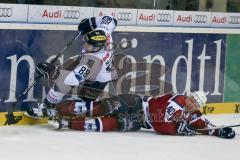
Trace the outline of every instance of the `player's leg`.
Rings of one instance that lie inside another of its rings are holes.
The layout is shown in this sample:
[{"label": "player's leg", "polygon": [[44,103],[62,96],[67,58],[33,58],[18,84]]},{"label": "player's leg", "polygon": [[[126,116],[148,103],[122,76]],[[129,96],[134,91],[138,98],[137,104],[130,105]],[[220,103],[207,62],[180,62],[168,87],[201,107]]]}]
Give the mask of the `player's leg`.
[{"label": "player's leg", "polygon": [[110,104],[111,107],[109,107],[113,109],[111,110],[113,111],[109,112],[110,117],[111,116],[115,116],[121,113],[136,113],[140,111],[142,111],[142,98],[140,96],[132,94],[125,94],[121,95],[115,96],[107,99],[106,98],[104,103],[109,104]]},{"label": "player's leg", "polygon": [[119,95],[121,96],[116,96],[102,100],[97,102],[89,101],[79,101],[67,100],[63,101],[55,106],[60,116],[66,118],[87,117],[95,117],[108,115],[112,116],[116,116],[120,114],[120,113],[125,114],[126,112],[131,114],[134,118],[134,114],[137,115],[140,109],[141,110],[142,109],[141,104],[141,98],[137,96],[129,95]]},{"label": "player's leg", "polygon": [[71,95],[71,90],[72,92],[73,88],[72,86],[64,85],[64,80],[69,71],[64,70],[60,70],[60,74],[56,80],[54,80],[54,82],[49,81],[50,83],[48,84],[52,87],[51,88],[48,92],[46,98],[45,98],[43,103],[36,107],[31,107],[27,108],[27,111],[23,114],[26,116],[31,118],[38,119],[44,117],[50,117],[54,116],[56,112],[54,106],[55,108],[55,105],[61,102],[63,98],[67,95]]},{"label": "player's leg", "polygon": [[38,119],[44,117],[51,117],[55,115],[56,113],[56,112],[55,108],[54,108],[57,103],[61,102],[65,94],[62,93],[58,91],[54,90],[54,88],[51,88],[48,93],[46,98],[45,98],[43,103],[36,107],[31,107],[27,108],[27,111],[23,114],[26,116],[31,118]]},{"label": "player's leg", "polygon": [[114,117],[107,116],[103,117],[99,117],[90,119],[81,118],[77,118],[69,120],[63,119],[58,117],[54,120],[50,120],[47,122],[55,128],[58,129],[66,128],[74,130],[83,131],[96,131],[100,132],[111,131],[120,131],[124,132],[131,131],[136,131],[140,129],[141,128],[141,124],[137,121],[134,121],[130,119],[126,116],[127,117]]},{"label": "player's leg", "polygon": [[118,126],[119,126],[117,118],[113,117],[96,117],[98,118],[88,119],[87,120],[84,118],[77,118],[73,120],[59,119],[61,118],[54,120],[50,120],[48,123],[54,127],[54,128],[59,129],[66,128],[74,130],[83,131],[94,131],[99,132],[112,131],[119,130]]},{"label": "player's leg", "polygon": [[[119,96],[111,97],[98,102],[88,101],[87,102],[83,101],[69,101],[71,100],[64,101],[56,105],[57,112],[59,117],[64,118],[57,121],[60,125],[56,124],[56,126],[66,126],[66,123],[69,128],[79,130],[83,130],[84,125],[92,124],[89,126],[95,126],[99,124],[105,128],[114,126],[120,131],[135,131],[141,129],[142,109],[142,104],[141,106],[142,98],[136,95],[121,95]],[[108,115],[103,118],[97,118],[93,120],[89,121],[85,121],[85,117],[94,117],[103,116]],[[74,118],[78,118],[74,120],[70,120]],[[104,128],[103,131],[107,131]],[[55,123],[54,121],[50,123]],[[116,121],[117,119],[117,123],[115,123]],[[80,129],[76,128],[80,127]],[[65,120],[68,119],[69,121]]]},{"label": "player's leg", "polygon": [[142,99],[140,96],[132,94],[123,94],[112,98],[116,101],[119,102],[119,107],[115,107],[115,108],[116,109],[109,113],[110,116],[114,116],[118,118],[119,126],[120,131],[136,131],[141,129],[142,124],[144,115],[143,116],[142,103]]},{"label": "player's leg", "polygon": [[64,118],[68,118],[87,117],[94,117],[103,116],[107,114],[110,110],[109,106],[104,103],[103,102],[103,101],[94,102],[92,101],[78,101],[70,100],[66,100],[56,105],[55,107],[59,115],[60,116]]}]

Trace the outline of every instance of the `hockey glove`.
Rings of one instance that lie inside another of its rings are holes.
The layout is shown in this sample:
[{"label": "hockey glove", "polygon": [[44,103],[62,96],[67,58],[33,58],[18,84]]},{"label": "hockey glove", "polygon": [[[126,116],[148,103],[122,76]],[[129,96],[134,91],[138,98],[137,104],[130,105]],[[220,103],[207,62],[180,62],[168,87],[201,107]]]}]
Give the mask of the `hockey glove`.
[{"label": "hockey glove", "polygon": [[36,71],[38,75],[38,76],[46,78],[55,79],[59,76],[60,73],[59,68],[54,65],[51,64],[46,62],[43,62],[36,65]]},{"label": "hockey glove", "polygon": [[133,131],[137,131],[141,129],[141,125],[140,122],[139,122],[136,120],[131,119],[129,115],[120,114],[118,117],[118,126],[120,127],[118,127],[120,131],[125,132]]},{"label": "hockey glove", "polygon": [[95,29],[97,26],[96,27],[95,17],[91,17],[93,18],[86,18],[81,21],[78,26],[78,29],[81,33],[83,35]]},{"label": "hockey glove", "polygon": [[224,128],[219,129],[219,130],[217,135],[222,138],[231,139],[235,137],[235,132],[232,128],[228,127]]},{"label": "hockey glove", "polygon": [[177,130],[177,135],[188,136],[192,136],[196,135],[196,132],[187,122],[183,121],[184,122],[180,122],[178,125]]}]

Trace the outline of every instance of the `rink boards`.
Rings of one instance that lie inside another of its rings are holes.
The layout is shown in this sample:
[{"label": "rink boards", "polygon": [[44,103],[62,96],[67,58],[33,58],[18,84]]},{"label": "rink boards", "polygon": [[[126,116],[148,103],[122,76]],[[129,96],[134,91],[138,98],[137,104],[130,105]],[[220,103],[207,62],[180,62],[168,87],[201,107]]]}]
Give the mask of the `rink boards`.
[{"label": "rink boards", "polygon": [[23,115],[23,112],[15,112],[13,113],[13,117],[9,116],[9,113],[5,112],[1,112],[0,115],[0,126],[15,125],[27,125],[25,124],[31,125],[38,124],[47,123],[47,119],[40,119],[38,120],[29,118]]},{"label": "rink boards", "polygon": [[[23,115],[23,112],[15,112],[13,113],[13,117],[9,116],[9,113],[5,112],[1,112],[0,115],[0,126],[6,126],[10,124],[13,125],[24,125],[29,124],[27,125],[42,124],[47,123],[47,118],[40,119],[38,120],[29,118]],[[208,104],[202,108],[201,109],[201,113],[202,111],[203,115],[216,114],[239,114],[240,112],[240,103],[211,103],[209,104]],[[13,122],[10,122],[11,121]]]},{"label": "rink boards", "polygon": [[[127,93],[134,93],[144,95],[159,95],[173,91],[174,93],[187,94],[191,91],[196,90],[204,90],[207,94],[209,105],[201,110],[206,114],[235,113],[239,113],[239,104],[230,102],[239,102],[240,93],[239,64],[240,55],[236,54],[240,46],[240,41],[239,30],[235,29],[216,29],[194,28],[148,27],[129,27],[119,26],[113,36],[114,42],[120,42],[125,39],[130,40],[133,44],[131,48],[125,51],[118,51],[116,55],[123,54],[127,56],[127,61],[117,61],[116,65],[122,70],[127,73],[132,71],[135,72],[139,69],[149,69],[147,74],[139,79],[130,76],[127,80],[120,76],[121,81],[116,84],[114,89],[118,94]],[[0,59],[0,83],[5,85],[0,85],[0,99],[1,125],[6,124],[6,111],[13,109],[16,111],[23,111],[28,107],[37,105],[44,97],[49,88],[48,83],[43,80],[39,81],[20,104],[11,108],[12,104],[16,101],[17,96],[29,86],[33,83],[35,69],[33,68],[38,62],[49,60],[55,56],[76,34],[76,26],[46,25],[47,24],[37,25],[1,24],[0,37],[1,42],[0,46],[1,50]],[[80,53],[84,41],[80,37],[64,54],[64,56],[59,59],[60,63],[70,57]],[[148,66],[149,63],[157,63],[164,67],[159,71]],[[19,116],[23,118],[16,124],[27,123],[30,121],[21,116],[22,112],[18,112]],[[139,86],[145,86],[145,91],[140,93],[135,90]],[[140,66],[136,65],[140,62]],[[110,93],[110,89],[106,91]]]}]

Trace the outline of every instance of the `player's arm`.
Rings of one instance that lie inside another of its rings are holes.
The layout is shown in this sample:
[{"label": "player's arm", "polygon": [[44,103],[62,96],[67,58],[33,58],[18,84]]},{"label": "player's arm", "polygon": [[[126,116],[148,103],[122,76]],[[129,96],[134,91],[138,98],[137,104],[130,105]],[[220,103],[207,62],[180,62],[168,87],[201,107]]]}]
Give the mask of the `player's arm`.
[{"label": "player's arm", "polygon": [[38,63],[36,66],[36,72],[39,77],[42,77],[50,79],[55,79],[59,76],[60,72],[58,67],[50,63],[46,62],[40,62],[42,63]]},{"label": "player's arm", "polygon": [[165,129],[166,128],[171,128],[173,129],[169,129],[171,135],[172,134],[173,134],[185,136],[191,136],[196,134],[195,130],[188,124],[186,120],[186,116],[183,109],[181,104],[174,102],[171,101],[167,107],[165,113],[165,123],[159,125],[163,125]]},{"label": "player's arm", "polygon": [[83,34],[85,34],[91,31],[92,31],[98,27],[101,27],[106,29],[110,31],[108,32],[112,32],[115,28],[117,25],[117,20],[113,17],[109,15],[110,16],[96,17],[86,18],[81,21],[78,26],[78,30]]},{"label": "player's arm", "polygon": [[85,81],[87,80],[92,81],[94,81],[96,77],[100,71],[102,67],[102,61],[98,57],[91,55],[85,55],[80,61],[79,65],[72,71],[68,74],[64,80],[64,84],[66,85],[75,86],[79,85]]},{"label": "player's arm", "polygon": [[176,135],[187,136],[191,136],[196,135],[196,132],[194,128],[187,122],[186,113],[181,109],[177,109],[170,118],[169,120],[175,122],[176,128]]},{"label": "player's arm", "polygon": [[[197,130],[197,129],[210,128],[215,126],[210,122],[210,121],[203,117],[201,112],[200,111],[196,111],[192,113],[189,122],[190,126]],[[202,131],[198,131],[199,133],[207,135],[211,135],[223,138],[229,138],[227,139],[233,138],[235,137],[235,133],[233,129],[228,127],[220,129],[211,129]]]}]

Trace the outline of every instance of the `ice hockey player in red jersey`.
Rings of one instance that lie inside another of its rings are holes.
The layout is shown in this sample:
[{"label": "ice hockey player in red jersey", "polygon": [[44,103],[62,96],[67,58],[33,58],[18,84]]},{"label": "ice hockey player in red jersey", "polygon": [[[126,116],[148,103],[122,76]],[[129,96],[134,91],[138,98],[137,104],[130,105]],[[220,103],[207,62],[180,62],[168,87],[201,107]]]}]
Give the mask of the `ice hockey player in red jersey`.
[{"label": "ice hockey player in red jersey", "polygon": [[[146,121],[157,133],[173,135],[182,135],[191,136],[196,134],[196,129],[210,128],[214,126],[212,123],[202,116],[202,114],[199,109],[206,104],[207,99],[204,93],[200,91],[195,91],[188,96],[180,95],[175,95],[167,94],[160,97],[151,98],[147,98],[143,104],[145,112]],[[224,138],[231,138],[235,137],[235,131],[231,128],[224,128],[220,129],[211,129],[204,131],[197,131],[200,133],[208,135],[212,135]]]},{"label": "ice hockey player in red jersey", "polygon": [[[156,132],[162,134],[172,135],[191,136],[196,135],[197,132],[202,134],[215,136],[230,139],[235,137],[235,133],[233,129],[228,127],[219,129],[210,129],[202,131],[196,129],[210,128],[214,126],[210,121],[203,117],[199,108],[206,104],[207,99],[203,92],[199,91],[195,91],[188,96],[168,94],[156,97],[146,97],[142,98],[136,95],[123,95],[117,96],[97,102],[92,102],[92,104],[79,104],[73,101],[69,102],[69,101],[64,104],[58,105],[58,111],[61,118],[56,121],[49,122],[57,128],[67,127],[71,129],[83,131],[91,130],[92,131],[136,131],[142,128],[152,129]],[[77,117],[77,115],[81,115],[80,117],[69,120],[64,119],[63,117]],[[91,117],[95,117],[96,118],[84,119],[89,116],[91,111]],[[92,105],[92,111],[88,109],[90,105]]]}]

